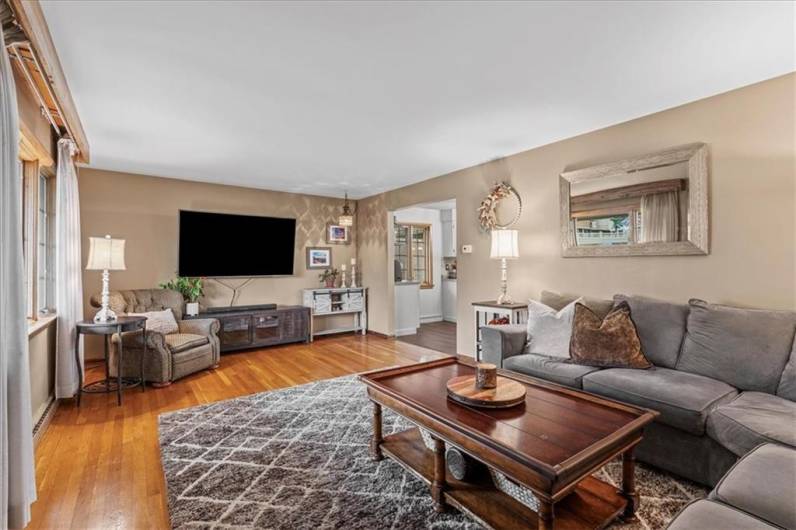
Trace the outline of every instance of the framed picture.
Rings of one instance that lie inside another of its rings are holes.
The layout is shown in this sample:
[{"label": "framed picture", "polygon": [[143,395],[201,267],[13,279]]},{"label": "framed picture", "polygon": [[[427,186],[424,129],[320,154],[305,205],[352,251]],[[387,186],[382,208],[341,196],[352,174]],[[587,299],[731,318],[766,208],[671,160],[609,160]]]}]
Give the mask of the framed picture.
[{"label": "framed picture", "polygon": [[332,251],[331,247],[306,247],[306,269],[322,269],[331,268],[332,264]]},{"label": "framed picture", "polygon": [[343,244],[347,245],[350,244],[350,238],[349,227],[340,225],[333,223],[328,223],[326,227],[326,242],[329,244]]}]

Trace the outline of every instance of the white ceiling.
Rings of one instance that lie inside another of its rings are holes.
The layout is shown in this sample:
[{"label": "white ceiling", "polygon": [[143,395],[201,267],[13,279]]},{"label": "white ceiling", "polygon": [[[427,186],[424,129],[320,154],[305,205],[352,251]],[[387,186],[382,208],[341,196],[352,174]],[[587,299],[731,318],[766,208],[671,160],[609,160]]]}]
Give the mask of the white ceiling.
[{"label": "white ceiling", "polygon": [[363,197],[794,71],[794,4],[790,2],[587,2],[583,3],[455,2],[323,2],[301,3],[86,1],[45,1],[41,2],[92,149],[92,167],[161,176],[315,194]]}]

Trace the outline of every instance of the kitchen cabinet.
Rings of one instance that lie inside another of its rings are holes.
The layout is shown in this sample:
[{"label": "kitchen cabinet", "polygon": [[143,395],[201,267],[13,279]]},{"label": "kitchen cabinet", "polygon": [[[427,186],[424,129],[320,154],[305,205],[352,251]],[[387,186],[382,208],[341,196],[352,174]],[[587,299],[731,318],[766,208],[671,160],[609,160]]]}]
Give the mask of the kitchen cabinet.
[{"label": "kitchen cabinet", "polygon": [[441,217],[442,245],[442,253],[443,257],[456,257],[457,242],[456,239],[456,209],[454,209],[440,211]]}]

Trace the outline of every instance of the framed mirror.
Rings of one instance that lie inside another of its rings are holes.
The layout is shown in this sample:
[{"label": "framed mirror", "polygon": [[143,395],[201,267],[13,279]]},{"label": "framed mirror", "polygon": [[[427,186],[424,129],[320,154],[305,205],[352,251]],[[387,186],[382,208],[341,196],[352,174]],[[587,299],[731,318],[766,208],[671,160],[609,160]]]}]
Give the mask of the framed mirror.
[{"label": "framed mirror", "polygon": [[564,257],[642,256],[655,255],[706,255],[709,251],[707,150],[705,144],[696,143],[638,157],[566,172],[560,174],[560,202],[562,253]]}]

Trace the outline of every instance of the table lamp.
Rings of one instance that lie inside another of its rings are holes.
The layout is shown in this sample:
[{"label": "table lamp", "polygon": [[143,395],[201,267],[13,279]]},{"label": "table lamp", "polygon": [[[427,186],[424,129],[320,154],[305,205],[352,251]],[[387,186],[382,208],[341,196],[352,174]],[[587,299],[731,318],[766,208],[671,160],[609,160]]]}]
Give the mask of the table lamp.
[{"label": "table lamp", "polygon": [[497,303],[502,304],[510,304],[514,303],[512,298],[507,293],[507,259],[516,259],[519,257],[518,244],[518,231],[507,229],[496,229],[491,232],[491,250],[490,257],[493,259],[501,259],[501,293],[497,299]]},{"label": "table lamp", "polygon": [[126,270],[124,258],[125,239],[112,239],[110,235],[103,237],[89,237],[90,244],[88,262],[85,270],[102,270],[101,308],[94,317],[94,322],[99,323],[116,321],[116,314],[108,307],[109,301],[109,270]]}]

